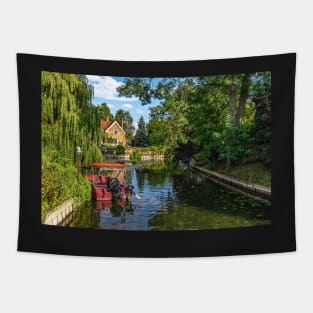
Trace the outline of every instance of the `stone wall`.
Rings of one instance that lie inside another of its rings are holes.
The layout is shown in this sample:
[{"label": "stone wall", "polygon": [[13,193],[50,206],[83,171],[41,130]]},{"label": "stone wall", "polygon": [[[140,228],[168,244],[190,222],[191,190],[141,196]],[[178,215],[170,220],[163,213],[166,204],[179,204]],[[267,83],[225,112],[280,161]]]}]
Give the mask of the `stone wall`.
[{"label": "stone wall", "polygon": [[43,224],[50,225],[60,225],[71,213],[72,215],[74,203],[73,199],[70,199],[62,203],[51,211],[51,212],[47,214],[45,220]]}]

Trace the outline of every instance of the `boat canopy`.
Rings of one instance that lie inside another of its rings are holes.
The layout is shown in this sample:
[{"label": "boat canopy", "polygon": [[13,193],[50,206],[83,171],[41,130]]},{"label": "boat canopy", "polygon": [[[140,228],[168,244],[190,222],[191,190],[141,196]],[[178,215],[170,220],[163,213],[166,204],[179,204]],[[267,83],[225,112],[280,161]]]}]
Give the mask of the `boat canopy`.
[{"label": "boat canopy", "polygon": [[124,169],[125,167],[125,165],[121,163],[94,163],[93,162],[92,167],[104,167],[113,168]]}]

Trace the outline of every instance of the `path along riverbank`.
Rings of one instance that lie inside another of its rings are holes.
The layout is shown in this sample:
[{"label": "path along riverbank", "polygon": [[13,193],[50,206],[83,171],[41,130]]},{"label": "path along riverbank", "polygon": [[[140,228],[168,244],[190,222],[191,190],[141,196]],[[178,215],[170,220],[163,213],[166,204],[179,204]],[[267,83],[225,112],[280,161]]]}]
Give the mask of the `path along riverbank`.
[{"label": "path along riverbank", "polygon": [[268,204],[272,203],[271,202],[271,188],[263,186],[256,184],[247,183],[238,179],[216,172],[217,171],[208,170],[197,165],[193,162],[191,162],[190,165],[191,168],[201,174],[213,181],[227,188],[235,191],[247,196]]}]

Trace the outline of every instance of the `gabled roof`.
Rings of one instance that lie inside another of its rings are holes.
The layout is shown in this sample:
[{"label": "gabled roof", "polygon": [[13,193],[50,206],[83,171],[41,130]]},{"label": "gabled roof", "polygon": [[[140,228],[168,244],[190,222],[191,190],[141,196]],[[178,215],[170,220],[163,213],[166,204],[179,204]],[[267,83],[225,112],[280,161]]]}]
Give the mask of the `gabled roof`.
[{"label": "gabled roof", "polygon": [[125,132],[123,128],[121,127],[117,121],[113,121],[101,120],[100,123],[101,128],[106,132],[114,125],[117,125],[121,130],[125,135]]},{"label": "gabled roof", "polygon": [[100,123],[100,127],[104,130],[106,130],[113,122],[114,121],[106,120],[101,120]]},{"label": "gabled roof", "polygon": [[117,121],[112,122],[110,125],[109,125],[105,131],[108,131],[113,125],[117,125],[125,135],[125,132],[123,128],[121,127]]}]

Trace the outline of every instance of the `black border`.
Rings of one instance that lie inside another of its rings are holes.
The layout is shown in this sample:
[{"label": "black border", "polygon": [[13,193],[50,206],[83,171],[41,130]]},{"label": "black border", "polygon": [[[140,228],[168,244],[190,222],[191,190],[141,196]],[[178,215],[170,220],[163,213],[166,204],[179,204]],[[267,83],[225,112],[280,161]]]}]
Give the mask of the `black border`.
[{"label": "black border", "polygon": [[[74,255],[97,256],[154,257],[180,257],[213,256],[284,252],[296,250],[295,232],[294,177],[293,125],[294,121],[294,89],[296,58],[295,53],[277,55],[231,59],[192,61],[163,61],[159,62],[137,61],[106,61],[21,54],[17,54],[20,120],[20,203],[18,251],[22,251]],[[41,149],[40,139],[41,99],[40,93],[41,85],[41,74],[42,70],[69,73],[76,73],[117,76],[150,77],[200,76],[205,75],[268,71],[272,71],[272,129],[272,225],[243,228],[199,231],[116,231],[58,227],[42,225],[40,218],[40,190],[41,186],[40,179]]]}]

